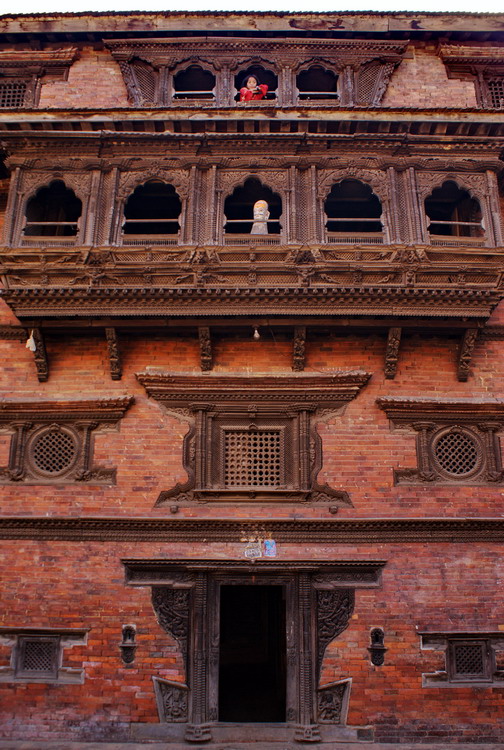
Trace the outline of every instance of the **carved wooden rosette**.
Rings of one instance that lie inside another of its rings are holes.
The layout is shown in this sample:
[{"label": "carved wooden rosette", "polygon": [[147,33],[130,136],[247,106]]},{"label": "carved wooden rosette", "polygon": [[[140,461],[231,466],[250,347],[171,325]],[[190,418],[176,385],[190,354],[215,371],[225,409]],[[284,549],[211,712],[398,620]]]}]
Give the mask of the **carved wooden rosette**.
[{"label": "carved wooden rosette", "polygon": [[378,406],[384,410],[395,428],[406,429],[416,432],[417,469],[394,469],[395,484],[414,484],[427,483],[446,485],[462,484],[467,485],[490,485],[501,484],[504,480],[500,451],[500,442],[497,435],[504,427],[504,401],[497,400],[486,402],[468,399],[463,401],[435,400],[385,396],[377,399]]},{"label": "carved wooden rosette", "polygon": [[[356,397],[369,378],[369,374],[361,371],[351,371],[325,376],[250,377],[224,376],[212,377],[141,373],[136,376],[149,395],[177,416],[181,416],[191,424],[184,441],[183,464],[188,476],[187,482],[161,493],[156,504],[208,501],[219,502],[304,502],[329,503],[335,508],[340,505],[351,505],[347,493],[317,483],[317,477],[322,465],[322,444],[316,428],[317,414],[321,410],[341,413],[346,403]],[[275,481],[264,482],[230,479],[227,467],[231,447],[237,440],[242,444],[253,434],[275,441],[270,450],[276,450]]]},{"label": "carved wooden rosette", "polygon": [[375,588],[381,586],[381,571],[384,565],[382,561],[350,562],[274,561],[262,560],[251,563],[245,560],[146,560],[124,559],[127,583],[134,586],[152,586],[154,607],[158,621],[163,628],[179,645],[186,667],[186,683],[176,683],[153,676],[160,722],[183,723],[186,741],[204,741],[212,739],[212,728],[219,721],[218,690],[220,627],[220,587],[230,583],[244,585],[276,585],[284,587],[286,599],[287,701],[285,722],[291,726],[293,739],[302,742],[318,742],[321,738],[320,724],[345,724],[349,698],[350,680],[320,685],[320,669],[326,647],[346,628],[353,610],[356,588]]},{"label": "carved wooden rosette", "polygon": [[9,466],[0,468],[0,484],[15,482],[33,485],[38,484],[64,484],[78,482],[109,484],[115,483],[116,469],[93,465],[93,436],[98,432],[114,428],[133,402],[133,396],[114,399],[101,399],[70,402],[56,401],[32,402],[0,401],[0,431],[11,435]]}]

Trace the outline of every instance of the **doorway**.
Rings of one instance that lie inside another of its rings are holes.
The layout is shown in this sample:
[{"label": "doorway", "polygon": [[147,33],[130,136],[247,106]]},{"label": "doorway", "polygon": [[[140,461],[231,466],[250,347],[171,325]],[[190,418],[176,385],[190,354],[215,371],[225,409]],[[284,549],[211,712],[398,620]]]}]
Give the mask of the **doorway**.
[{"label": "doorway", "polygon": [[286,722],[286,692],[287,688],[286,659],[286,606],[285,587],[280,585],[220,585],[220,596],[219,700],[218,704],[219,722]]}]

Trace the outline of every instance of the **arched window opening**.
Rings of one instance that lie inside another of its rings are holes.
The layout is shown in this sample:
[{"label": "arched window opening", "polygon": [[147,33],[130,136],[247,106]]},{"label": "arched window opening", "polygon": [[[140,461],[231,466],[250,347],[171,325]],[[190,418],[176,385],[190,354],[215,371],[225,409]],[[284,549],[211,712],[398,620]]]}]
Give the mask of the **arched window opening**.
[{"label": "arched window opening", "polygon": [[123,227],[123,234],[132,239],[132,235],[145,237],[147,235],[177,235],[180,229],[179,219],[181,211],[181,201],[174,187],[159,180],[151,180],[135,189],[126,202],[124,212],[125,221]]},{"label": "arched window opening", "polygon": [[174,100],[213,100],[215,96],[215,88],[216,80],[214,75],[209,71],[197,65],[192,65],[187,68],[178,72],[174,77],[174,92],[173,96]]},{"label": "arched window opening", "polygon": [[326,227],[329,241],[343,241],[362,236],[365,242],[382,242],[383,238],[381,217],[382,209],[379,199],[372,191],[371,187],[355,179],[346,179],[333,186],[324,204],[324,208],[327,218]]},{"label": "arched window opening", "polygon": [[278,84],[278,79],[274,72],[266,69],[259,65],[252,65],[245,69],[243,69],[235,76],[234,83],[238,92],[235,97],[235,101],[240,101],[240,89],[245,85],[245,81],[250,77],[254,77],[256,80],[258,85],[265,84],[268,88],[265,99],[276,99],[276,91]]},{"label": "arched window opening", "polygon": [[313,65],[308,68],[303,70],[297,75],[296,82],[299,94],[297,98],[301,101],[319,100],[323,99],[332,100],[337,100],[339,97],[337,90],[338,78],[335,73],[326,69],[319,65]]},{"label": "arched window opening", "polygon": [[26,220],[23,235],[31,237],[36,236],[69,237],[77,235],[78,227],[78,222],[82,212],[82,203],[72,190],[66,187],[63,181],[57,180],[42,188],[28,201],[26,209]]},{"label": "arched window opening", "polygon": [[226,234],[242,234],[253,235],[280,234],[281,226],[279,219],[282,212],[282,205],[280,196],[264,185],[256,178],[248,178],[243,186],[235,189],[232,195],[228,196],[225,202],[224,210],[226,221],[224,230]]},{"label": "arched window opening", "polygon": [[450,180],[443,183],[441,187],[434,189],[425,201],[425,210],[429,221],[428,230],[432,238],[450,236],[464,238],[481,238],[485,235],[481,222],[482,218],[481,208],[478,201],[470,196],[469,192],[458,187],[455,182]]}]

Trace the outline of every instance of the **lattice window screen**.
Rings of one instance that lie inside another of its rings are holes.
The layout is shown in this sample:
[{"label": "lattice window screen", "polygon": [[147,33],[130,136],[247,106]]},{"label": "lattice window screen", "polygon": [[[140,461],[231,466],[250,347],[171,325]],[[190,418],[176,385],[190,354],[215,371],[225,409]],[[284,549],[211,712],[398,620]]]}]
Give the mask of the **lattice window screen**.
[{"label": "lattice window screen", "polygon": [[434,453],[436,461],[443,470],[449,474],[459,477],[469,474],[477,468],[479,459],[476,442],[468,433],[460,431],[452,431],[439,438],[435,444]]},{"label": "lattice window screen", "polygon": [[484,675],[485,671],[485,659],[484,644],[455,644],[453,648],[454,664],[454,672],[458,675]]},{"label": "lattice window screen", "polygon": [[224,430],[224,448],[225,454],[224,467],[225,487],[279,487],[283,482],[283,455],[282,436],[280,430]]},{"label": "lattice window screen", "polygon": [[156,94],[156,77],[157,75],[153,68],[147,63],[141,60],[137,60],[132,63],[132,67],[139,87],[144,100],[150,102],[154,102]]},{"label": "lattice window screen", "polygon": [[487,81],[488,90],[490,95],[490,101],[491,107],[496,108],[504,108],[504,77],[500,78],[492,79]]},{"label": "lattice window screen", "polygon": [[16,672],[18,676],[49,677],[57,677],[59,644],[59,639],[53,638],[33,638],[25,637],[20,639],[19,646],[19,652]]},{"label": "lattice window screen", "polygon": [[10,82],[0,82],[0,108],[5,108],[22,107],[25,102],[25,97],[27,86],[26,82],[17,82],[14,81]]},{"label": "lattice window screen", "polygon": [[33,457],[33,463],[39,470],[47,474],[56,475],[64,471],[71,466],[75,459],[77,450],[74,438],[68,433],[55,428],[45,432],[36,439],[32,445]]}]

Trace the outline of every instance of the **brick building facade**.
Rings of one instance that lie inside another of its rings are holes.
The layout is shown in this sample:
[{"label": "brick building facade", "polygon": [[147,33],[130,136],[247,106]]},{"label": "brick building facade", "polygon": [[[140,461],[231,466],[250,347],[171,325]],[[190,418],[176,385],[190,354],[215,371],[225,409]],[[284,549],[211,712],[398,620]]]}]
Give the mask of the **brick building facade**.
[{"label": "brick building facade", "polygon": [[[383,742],[503,743],[504,611],[502,598],[503,474],[500,437],[504,424],[502,147],[504,136],[504,15],[426,14],[103,13],[0,17],[0,209],[2,282],[0,433],[1,517],[0,736],[13,740],[163,741],[169,745],[245,747],[252,741],[280,747]],[[269,88],[250,101],[239,101],[250,79]]]}]

